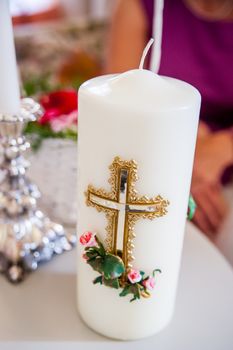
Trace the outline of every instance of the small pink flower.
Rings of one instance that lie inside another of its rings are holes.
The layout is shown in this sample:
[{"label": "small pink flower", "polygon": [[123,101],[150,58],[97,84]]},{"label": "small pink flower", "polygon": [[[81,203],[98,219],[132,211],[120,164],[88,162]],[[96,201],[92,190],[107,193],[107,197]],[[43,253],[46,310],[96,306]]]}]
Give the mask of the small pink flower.
[{"label": "small pink flower", "polygon": [[142,283],[145,288],[150,291],[152,291],[154,289],[155,285],[155,281],[154,277],[149,277],[149,278],[143,281]]},{"label": "small pink flower", "polygon": [[141,274],[140,274],[139,270],[133,269],[131,269],[127,276],[128,276],[129,281],[133,284],[140,282],[140,281],[142,278]]},{"label": "small pink flower", "polygon": [[86,231],[88,232],[83,233],[80,238],[80,243],[84,246],[88,247],[92,247],[97,245],[97,240],[96,242],[95,234],[91,233],[93,232]]},{"label": "small pink flower", "polygon": [[71,128],[72,126],[77,124],[77,111],[74,111],[67,115],[62,115],[58,118],[51,119],[49,122],[52,129],[56,133],[61,131],[67,129]]}]

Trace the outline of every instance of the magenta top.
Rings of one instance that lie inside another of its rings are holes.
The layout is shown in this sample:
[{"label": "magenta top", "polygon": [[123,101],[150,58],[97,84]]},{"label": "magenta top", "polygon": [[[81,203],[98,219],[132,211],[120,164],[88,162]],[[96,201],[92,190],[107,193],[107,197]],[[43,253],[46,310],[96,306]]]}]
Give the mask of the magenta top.
[{"label": "magenta top", "polygon": [[[233,22],[215,21],[208,21],[200,18],[191,12],[182,0],[165,0],[163,18],[162,54],[159,74],[169,76],[183,80],[195,86],[200,92],[202,96],[201,119],[204,121],[214,130],[225,128],[233,126]],[[141,0],[148,19],[148,40],[152,35],[154,4],[154,0]]]}]

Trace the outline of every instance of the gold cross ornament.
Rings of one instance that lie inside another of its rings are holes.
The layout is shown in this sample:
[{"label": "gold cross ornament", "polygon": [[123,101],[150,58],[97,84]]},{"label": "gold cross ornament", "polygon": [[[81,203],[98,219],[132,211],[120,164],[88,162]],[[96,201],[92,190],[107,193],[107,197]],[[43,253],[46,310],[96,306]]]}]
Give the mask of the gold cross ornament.
[{"label": "gold cross ornament", "polygon": [[135,184],[138,178],[137,173],[137,164],[134,160],[126,161],[121,160],[119,157],[115,157],[114,161],[110,166],[110,177],[109,182],[111,186],[111,191],[109,192],[103,189],[96,189],[90,184],[86,193],[87,201],[87,205],[95,208],[100,212],[104,212],[108,220],[108,224],[106,228],[107,236],[105,241],[107,251],[113,254],[121,256],[127,271],[132,267],[132,261],[134,260],[133,253],[134,246],[132,241],[135,237],[134,226],[137,220],[141,218],[153,220],[154,218],[164,216],[167,212],[168,201],[163,199],[160,195],[153,198],[149,198],[145,196],[139,197],[135,188]]}]

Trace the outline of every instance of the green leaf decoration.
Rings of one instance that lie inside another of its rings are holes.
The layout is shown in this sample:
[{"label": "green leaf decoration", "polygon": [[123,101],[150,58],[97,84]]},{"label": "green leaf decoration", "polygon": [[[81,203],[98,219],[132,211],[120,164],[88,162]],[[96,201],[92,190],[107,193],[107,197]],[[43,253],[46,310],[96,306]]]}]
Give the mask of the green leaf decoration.
[{"label": "green leaf decoration", "polygon": [[153,273],[153,277],[155,277],[156,272],[161,273],[163,272],[159,269],[154,269],[152,275]]},{"label": "green leaf decoration", "polygon": [[89,262],[89,260],[97,258],[98,254],[98,253],[92,251],[88,251],[84,254],[87,256],[88,260]]},{"label": "green leaf decoration", "polygon": [[121,288],[120,287],[119,281],[118,278],[112,279],[107,279],[103,278],[102,281],[105,286],[111,287],[117,289]]},{"label": "green leaf decoration", "polygon": [[103,268],[103,264],[104,262],[102,257],[98,256],[96,258],[89,260],[87,260],[87,262],[93,269],[101,274],[102,274]]},{"label": "green leaf decoration", "polygon": [[103,244],[102,244],[96,234],[95,238],[96,238],[97,245],[98,243],[98,247],[97,250],[98,248],[98,252],[101,256],[105,256],[106,252],[104,247]]},{"label": "green leaf decoration", "polygon": [[126,285],[123,289],[119,295],[120,296],[122,297],[127,295],[131,293],[130,287],[132,287],[130,285]]},{"label": "green leaf decoration", "polygon": [[[86,257],[86,262],[96,271],[101,274],[93,280],[93,284],[102,284],[108,287],[116,289],[122,289],[119,295],[121,297],[123,297],[131,294],[132,296],[130,302],[143,298],[147,298],[151,296],[150,292],[147,289],[143,284],[150,276],[145,276],[145,271],[139,271],[142,278],[140,282],[136,283],[131,283],[130,280],[126,280],[121,278],[125,271],[125,267],[122,258],[122,251],[118,250],[116,255],[109,253],[105,250],[104,246],[95,234],[97,245],[92,247],[85,247],[84,249]],[[161,273],[161,269],[154,269],[151,276],[155,277],[156,273]]]},{"label": "green leaf decoration", "polygon": [[119,295],[119,296],[123,297],[129,294],[133,294],[133,298],[129,301],[131,302],[137,299],[140,299],[140,286],[137,282],[136,284],[128,284],[124,287],[122,291]]},{"label": "green leaf decoration", "polygon": [[108,253],[107,252],[105,256],[103,259],[103,274],[105,279],[112,279],[119,278],[125,271],[124,263],[123,262],[121,258],[112,254]]},{"label": "green leaf decoration", "polygon": [[131,302],[137,299],[140,299],[140,287],[138,283],[131,285],[130,288],[131,292],[134,296],[134,298],[129,301]]},{"label": "green leaf decoration", "polygon": [[99,276],[95,278],[93,282],[93,284],[98,284],[98,283],[102,284],[103,283],[102,280],[102,276]]}]

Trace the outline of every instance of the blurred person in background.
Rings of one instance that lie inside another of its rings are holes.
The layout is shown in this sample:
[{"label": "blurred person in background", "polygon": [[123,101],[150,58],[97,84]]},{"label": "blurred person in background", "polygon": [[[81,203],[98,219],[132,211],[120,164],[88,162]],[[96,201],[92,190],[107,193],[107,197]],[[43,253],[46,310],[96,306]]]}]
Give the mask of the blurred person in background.
[{"label": "blurred person in background", "polygon": [[[213,240],[227,212],[227,206],[222,191],[223,185],[231,181],[233,172],[233,71],[232,67],[233,61],[233,0],[164,0],[162,47],[162,53],[159,74],[169,76],[183,80],[195,86],[200,92],[202,96],[202,103],[191,190],[193,196],[197,204],[197,208],[193,220],[195,224]],[[154,10],[155,0],[119,0],[113,15],[109,44],[109,50],[106,65],[107,73],[117,73],[131,69],[138,68],[141,55],[146,44],[153,35]],[[147,64],[149,68],[149,59]]]}]

